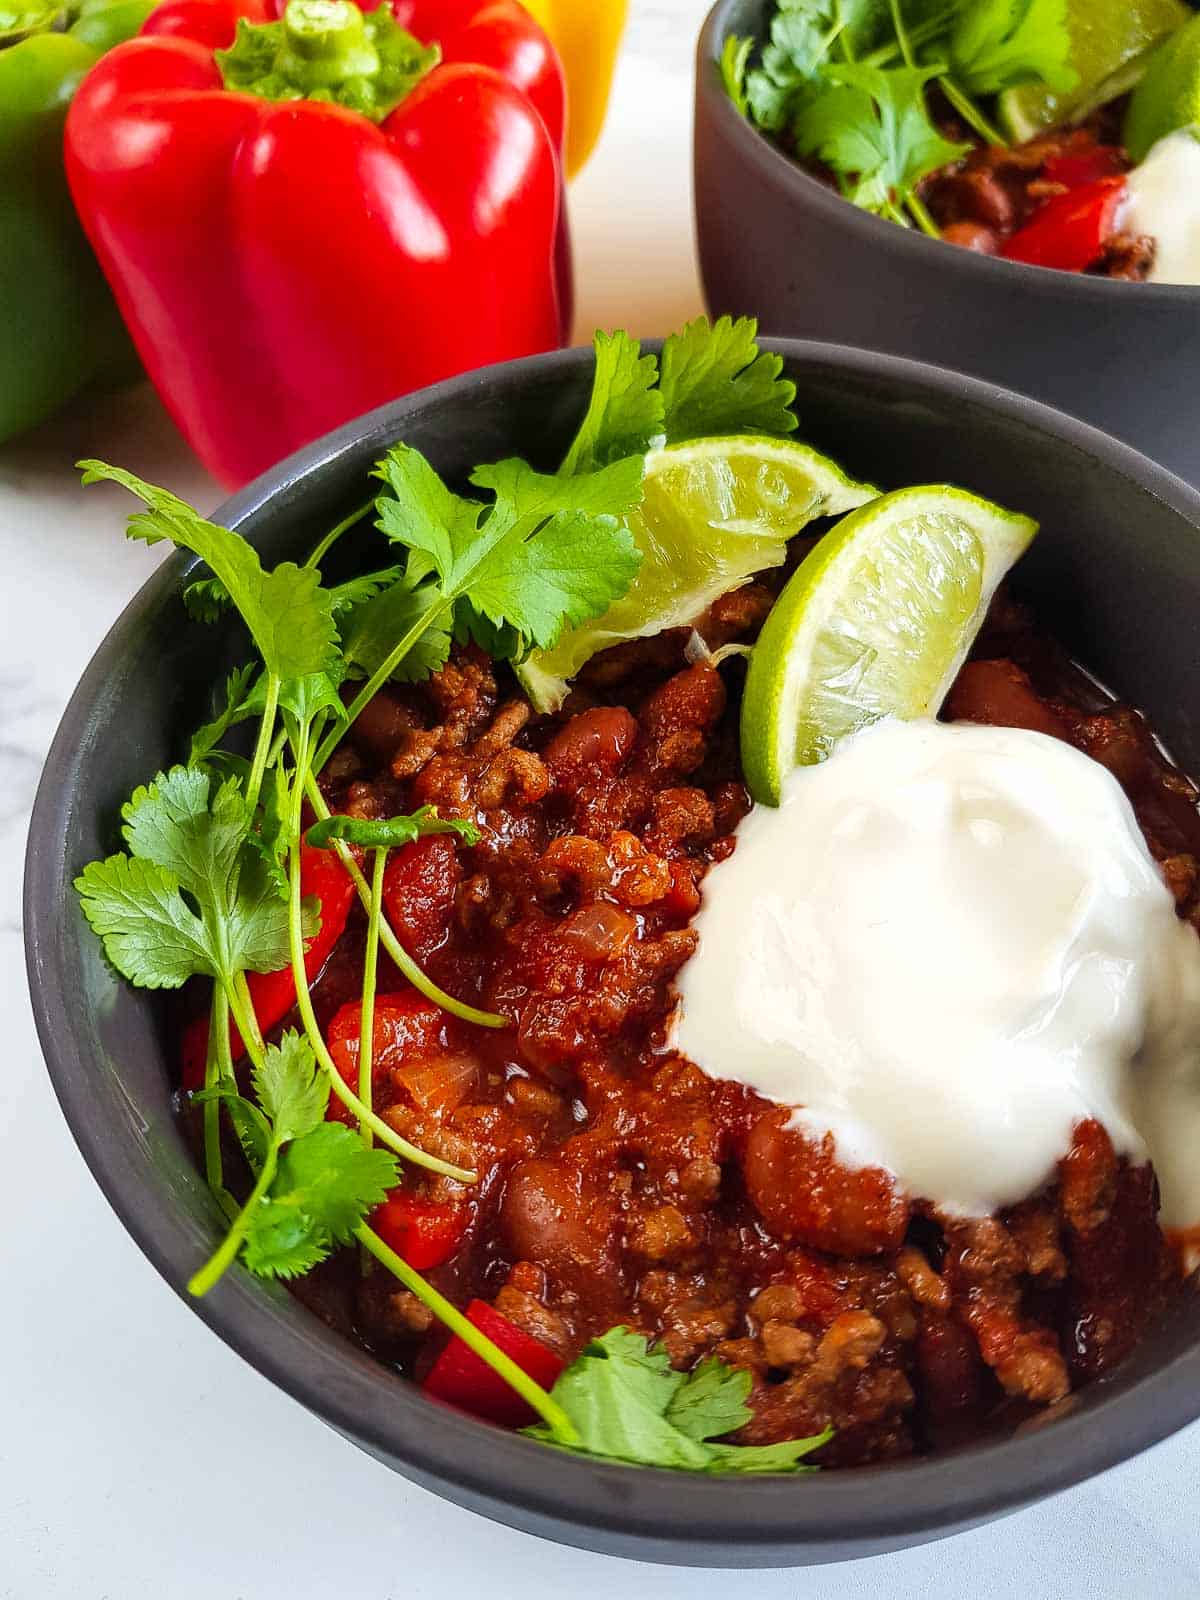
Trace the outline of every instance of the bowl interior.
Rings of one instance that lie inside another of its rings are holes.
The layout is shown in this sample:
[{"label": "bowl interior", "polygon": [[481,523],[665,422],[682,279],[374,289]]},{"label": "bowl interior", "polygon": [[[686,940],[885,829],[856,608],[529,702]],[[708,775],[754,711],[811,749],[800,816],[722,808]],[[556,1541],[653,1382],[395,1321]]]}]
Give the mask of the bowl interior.
[{"label": "bowl interior", "polygon": [[[571,1459],[443,1410],[316,1321],[288,1295],[234,1270],[196,1311],[260,1370],[379,1457],[481,1511],[569,1541],[665,1559],[741,1565],[866,1553],[950,1531],[1065,1486],[1139,1450],[1200,1413],[1200,1314],[1185,1300],[1113,1378],[1081,1394],[1044,1430],[974,1446],[953,1457],[884,1469],[739,1485]],[[80,916],[70,882],[87,861],[116,848],[118,807],[138,782],[183,754],[191,727],[206,714],[214,673],[241,648],[236,628],[187,624],[178,591],[191,560],[178,555],[144,588],[104,642],[67,711],[48,762],[31,829],[26,911],[30,974],[41,1035],[59,1098],[87,1161],[131,1233],[177,1292],[211,1247],[221,1220],[172,1118],[173,1052],[168,1003],[117,980]],[[1193,639],[1200,608],[1200,496],[1124,447],[1053,412],[966,379],[863,352],[780,342],[797,387],[802,436],[881,485],[954,481],[1040,518],[1044,529],[1019,574],[1044,619],[1101,678],[1147,711],[1182,764],[1200,771],[1200,671]],[[592,368],[587,352],[568,352],[455,380],[387,407],[306,450],[227,504],[218,517],[250,537],[269,562],[298,555],[369,492],[366,471],[390,441],[406,438],[453,481],[477,463],[519,453],[546,467],[558,459],[583,408]]]}]

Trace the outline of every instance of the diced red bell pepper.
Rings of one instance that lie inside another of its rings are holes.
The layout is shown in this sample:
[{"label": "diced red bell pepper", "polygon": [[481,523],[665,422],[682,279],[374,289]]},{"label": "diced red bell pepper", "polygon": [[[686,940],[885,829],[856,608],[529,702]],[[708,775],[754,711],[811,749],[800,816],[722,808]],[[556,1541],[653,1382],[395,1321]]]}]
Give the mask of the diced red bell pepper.
[{"label": "diced red bell pepper", "polygon": [[[424,998],[413,988],[396,993],[378,995],[375,1002],[372,1059],[372,1081],[375,1085],[392,1070],[408,1060],[441,1048],[441,1032],[446,1014],[434,1003]],[[355,1001],[343,1006],[335,1015],[326,1031],[326,1040],[333,1060],[346,1083],[358,1093],[361,1016],[361,1002]],[[352,1118],[336,1097],[331,1097],[328,1114],[330,1118],[350,1122]]]},{"label": "diced red bell pepper", "polygon": [[[536,1418],[534,1412],[509,1385],[456,1335],[451,1339],[424,1381],[423,1389],[435,1397],[483,1419],[512,1427],[522,1427]],[[553,1350],[519,1328],[485,1302],[474,1299],[466,1309],[466,1318],[544,1389],[551,1389],[565,1364]]]},{"label": "diced red bell pepper", "polygon": [[1069,272],[1082,272],[1098,260],[1115,229],[1116,217],[1127,186],[1124,177],[1104,177],[1046,201],[1029,222],[1008,239],[1001,253],[1008,259]]},{"label": "diced red bell pepper", "polygon": [[1068,150],[1049,159],[1043,167],[1041,176],[1044,181],[1061,185],[1068,189],[1076,189],[1099,179],[1121,175],[1126,165],[1123,153],[1119,148],[1109,145],[1095,145],[1089,148],[1074,151]]},{"label": "diced red bell pepper", "polygon": [[423,965],[447,939],[453,918],[455,893],[463,874],[456,841],[449,835],[428,835],[406,845],[394,853],[384,870],[383,901],[386,916],[399,942],[418,963]]},{"label": "diced red bell pepper", "polygon": [[[335,853],[301,844],[300,879],[302,896],[320,900],[321,927],[306,950],[305,969],[310,982],[317,977],[345,928],[355,896],[355,886]],[[290,965],[273,973],[247,973],[247,983],[260,1029],[265,1034],[277,1025],[296,1002],[296,989]],[[203,1085],[208,1043],[208,1018],[200,1017],[185,1032],[181,1048],[182,1084],[187,1090],[197,1090]],[[244,1053],[244,1045],[237,1028],[230,1024],[231,1055],[236,1062]]]},{"label": "diced red bell pepper", "polygon": [[370,1225],[392,1249],[416,1270],[425,1271],[441,1265],[454,1255],[462,1241],[470,1219],[469,1209],[465,1204],[437,1203],[426,1200],[401,1187],[392,1191],[370,1216]]}]

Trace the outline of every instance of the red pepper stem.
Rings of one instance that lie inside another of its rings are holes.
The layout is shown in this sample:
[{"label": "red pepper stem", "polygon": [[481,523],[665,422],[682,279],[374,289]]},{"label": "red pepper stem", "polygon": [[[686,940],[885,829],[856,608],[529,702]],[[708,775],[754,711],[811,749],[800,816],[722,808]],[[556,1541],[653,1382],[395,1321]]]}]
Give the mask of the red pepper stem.
[{"label": "red pepper stem", "polygon": [[333,87],[351,78],[370,78],[380,70],[380,58],[366,31],[363,13],[351,0],[290,0],[283,15],[284,45],[277,69],[297,86],[307,90]]},{"label": "red pepper stem", "polygon": [[367,1226],[363,1224],[355,1232],[360,1243],[438,1317],[441,1322],[514,1389],[545,1422],[559,1443],[566,1445],[579,1444],[578,1433],[563,1408],[521,1368]]}]

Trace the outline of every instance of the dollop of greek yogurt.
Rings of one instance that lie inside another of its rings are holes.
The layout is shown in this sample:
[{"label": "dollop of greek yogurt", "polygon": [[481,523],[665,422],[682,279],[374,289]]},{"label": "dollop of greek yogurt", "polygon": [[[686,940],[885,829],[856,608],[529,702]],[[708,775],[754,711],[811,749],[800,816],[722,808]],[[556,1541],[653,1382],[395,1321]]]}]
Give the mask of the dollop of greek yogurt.
[{"label": "dollop of greek yogurt", "polygon": [[736,848],[705,880],[696,952],[681,973],[672,1043],[710,1076],[743,1082],[768,1099],[794,1107],[793,1125],[817,1137],[833,1133],[839,1158],[849,1166],[882,1166],[909,1193],[957,1214],[984,1215],[1027,1197],[1051,1179],[1079,1120],[1093,1116],[1105,1126],[1119,1152],[1157,1167],[1166,1225],[1192,1226],[1200,1216],[1200,942],[1181,920],[1124,794],[1107,770],[1063,742],[1035,732],[965,724],[883,721],[846,740],[826,762],[791,775],[780,808],[756,807],[739,827]]},{"label": "dollop of greek yogurt", "polygon": [[1151,148],[1144,161],[1128,173],[1126,198],[1120,221],[1124,232],[1154,237],[1156,244],[1155,260],[1146,281],[1200,286],[1200,130],[1190,126],[1163,137]]}]

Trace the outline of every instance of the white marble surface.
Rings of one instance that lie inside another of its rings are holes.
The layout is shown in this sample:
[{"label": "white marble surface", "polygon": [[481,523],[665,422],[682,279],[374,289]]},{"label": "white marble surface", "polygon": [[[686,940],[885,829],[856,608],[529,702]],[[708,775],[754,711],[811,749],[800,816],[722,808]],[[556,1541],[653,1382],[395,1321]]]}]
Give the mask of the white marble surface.
[{"label": "white marble surface", "polygon": [[[1098,1481],[998,1525],[924,1550],[805,1573],[734,1574],[639,1567],[542,1543],[456,1509],[388,1472],[318,1423],[234,1356],[167,1290],[122,1231],[88,1176],[56,1109],[40,1059],[24,984],[18,888],[26,819],[42,757],[63,704],[94,646],[158,557],[122,541],[117,493],[78,489],[69,463],[87,453],[115,459],[209,508],[217,493],[188,456],[150,393],[143,390],[98,410],[83,409],[0,453],[0,1004],[6,1027],[0,1109],[0,1598],[15,1600],[289,1600],[327,1593],[367,1600],[427,1600],[443,1595],[608,1597],[616,1583],[672,1600],[754,1600],[999,1596],[1038,1600],[1200,1596],[1200,1429],[1195,1428]],[[689,78],[702,0],[637,0],[608,135],[574,195],[581,330],[622,324],[639,333],[663,333],[699,308],[689,207]]]}]

